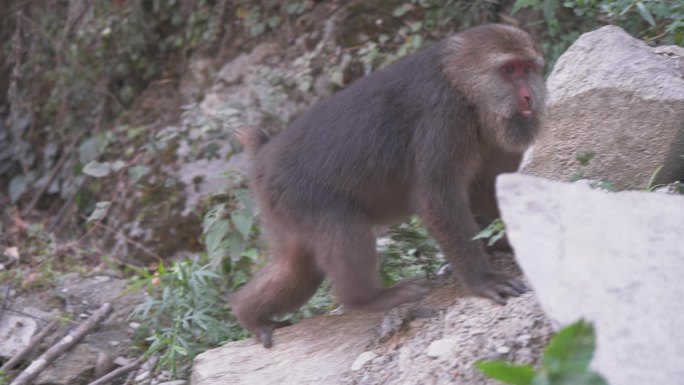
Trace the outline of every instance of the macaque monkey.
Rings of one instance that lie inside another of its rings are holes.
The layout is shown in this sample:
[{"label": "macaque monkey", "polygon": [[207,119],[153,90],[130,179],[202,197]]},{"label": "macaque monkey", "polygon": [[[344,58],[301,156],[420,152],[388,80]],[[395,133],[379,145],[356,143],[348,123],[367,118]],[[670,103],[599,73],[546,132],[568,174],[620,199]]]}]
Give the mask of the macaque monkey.
[{"label": "macaque monkey", "polygon": [[238,137],[255,159],[249,184],[260,206],[272,256],[267,265],[231,297],[231,306],[239,322],[258,337],[264,347],[271,347],[273,329],[287,324],[271,320],[273,316],[296,310],[313,295],[325,277],[331,278],[333,291],[345,308],[380,311],[423,298],[428,291],[421,280],[410,280],[388,288],[380,285],[373,226],[399,220],[416,213],[439,243],[460,284],[471,294],[505,304],[506,297],[521,295],[526,289],[520,280],[491,271],[482,242],[470,240],[479,231],[472,212],[494,219],[499,216],[494,193],[495,178],[499,173],[516,171],[523,153],[537,135],[545,109],[544,61],[536,43],[527,33],[515,27],[493,24],[466,30],[361,79],[327,99],[319,102],[271,140],[257,129],[238,131]]}]

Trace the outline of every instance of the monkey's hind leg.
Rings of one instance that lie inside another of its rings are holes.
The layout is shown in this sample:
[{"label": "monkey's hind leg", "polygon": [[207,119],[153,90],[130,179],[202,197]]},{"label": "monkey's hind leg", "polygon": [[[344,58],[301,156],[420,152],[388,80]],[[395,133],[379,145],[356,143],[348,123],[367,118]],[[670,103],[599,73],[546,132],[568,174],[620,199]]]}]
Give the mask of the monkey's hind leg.
[{"label": "monkey's hind leg", "polygon": [[304,254],[289,253],[279,255],[271,261],[237,292],[232,295],[230,300],[233,311],[241,325],[256,335],[264,347],[269,348],[273,345],[273,330],[280,327],[288,326],[290,323],[286,321],[273,321],[272,317],[296,310],[312,296],[323,281],[324,276],[317,268],[311,257]]},{"label": "monkey's hind leg", "polygon": [[391,288],[383,288],[379,281],[378,264],[371,224],[359,214],[349,213],[330,220],[322,226],[323,234],[317,234],[318,239],[315,250],[316,257],[326,275],[332,279],[332,287],[340,302],[349,308],[370,311],[381,311],[388,310],[401,304],[420,300],[427,294],[428,290],[422,279],[415,279],[403,282]]}]

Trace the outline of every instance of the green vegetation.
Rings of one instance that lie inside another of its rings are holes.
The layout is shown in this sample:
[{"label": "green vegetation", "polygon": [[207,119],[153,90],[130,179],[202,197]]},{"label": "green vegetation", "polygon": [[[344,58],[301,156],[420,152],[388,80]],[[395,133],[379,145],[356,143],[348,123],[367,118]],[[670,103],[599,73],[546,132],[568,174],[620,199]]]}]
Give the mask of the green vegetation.
[{"label": "green vegetation", "polygon": [[508,384],[517,385],[607,385],[606,381],[597,373],[590,370],[589,366],[595,350],[595,336],[593,324],[581,320],[563,328],[553,337],[546,348],[542,357],[540,368],[535,370],[533,366],[528,364],[514,364],[503,361],[478,362],[474,365],[489,377]]},{"label": "green vegetation", "polygon": [[539,24],[544,26],[548,36],[540,41],[541,46],[547,58],[549,72],[557,59],[582,33],[590,31],[606,24],[618,25],[632,35],[651,43],[684,45],[684,1],[653,0],[515,0],[511,14],[515,16],[520,10],[525,9],[533,10],[541,16],[539,20],[529,23],[530,25]]},{"label": "green vegetation", "polygon": [[[194,162],[220,159],[227,162],[240,149],[231,136],[238,125],[257,124],[276,132],[292,119],[277,107],[289,102],[301,109],[316,101],[316,80],[328,80],[333,91],[428,45],[454,31],[478,24],[516,18],[538,38],[552,68],[553,61],[582,33],[612,22],[651,44],[684,44],[684,1],[581,0],[407,0],[331,2],[310,1],[180,0],[61,2],[9,0],[0,5],[1,28],[0,101],[0,250],[5,257],[0,283],[11,283],[20,291],[49,290],[64,272],[86,273],[95,266],[123,272],[133,287],[144,288],[149,296],[133,316],[140,319],[141,348],[161,356],[160,365],[181,374],[196,353],[221,343],[249,335],[235,323],[226,299],[228,293],[243,285],[266,260],[267,251],[261,242],[257,212],[242,179],[232,175],[229,185],[204,194],[191,208],[186,205],[188,191],[202,180],[181,181],[177,170]],[[260,68],[253,79],[257,102],[240,104],[229,100],[207,113],[199,103],[222,65],[264,42],[275,42],[288,49],[283,58],[292,66]],[[434,276],[440,264],[436,245],[416,218],[390,230],[389,241],[381,247],[381,277],[386,286],[416,275]],[[301,311],[283,317],[295,320],[329,310],[335,305],[327,282]],[[476,236],[494,242],[506,232],[499,219]],[[326,36],[326,22],[334,15],[345,15],[331,36]],[[190,252],[195,260],[170,262],[180,249]],[[591,155],[578,155],[581,179]]]},{"label": "green vegetation", "polygon": [[499,218],[495,220],[473,237],[472,240],[484,239],[488,239],[487,246],[491,246],[504,236],[506,232],[505,225],[503,221]]},{"label": "green vegetation", "polygon": [[144,303],[138,306],[131,317],[141,322],[141,326],[138,330],[148,343],[147,355],[159,353],[160,357],[158,367],[171,369],[173,378],[187,369],[195,355],[222,342],[244,338],[247,334],[235,321],[227,305],[226,297],[219,284],[220,278],[218,274],[210,270],[207,265],[202,265],[195,261],[174,262],[168,272],[161,263],[157,274],[150,280],[150,287]]}]

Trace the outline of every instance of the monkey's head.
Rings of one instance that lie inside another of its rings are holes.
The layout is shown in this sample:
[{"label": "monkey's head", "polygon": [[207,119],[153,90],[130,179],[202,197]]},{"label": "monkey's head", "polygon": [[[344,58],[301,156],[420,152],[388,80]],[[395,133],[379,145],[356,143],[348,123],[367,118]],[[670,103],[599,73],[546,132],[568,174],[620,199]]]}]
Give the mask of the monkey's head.
[{"label": "monkey's head", "polygon": [[545,100],[546,90],[543,78],[544,60],[538,46],[529,34],[520,29],[511,26],[492,24],[469,29],[448,39],[445,45],[442,58],[445,74],[452,85],[462,93],[477,112],[480,124],[480,129],[484,130],[482,137],[492,139],[500,146],[513,151],[522,151],[530,145],[539,130],[545,110]]}]

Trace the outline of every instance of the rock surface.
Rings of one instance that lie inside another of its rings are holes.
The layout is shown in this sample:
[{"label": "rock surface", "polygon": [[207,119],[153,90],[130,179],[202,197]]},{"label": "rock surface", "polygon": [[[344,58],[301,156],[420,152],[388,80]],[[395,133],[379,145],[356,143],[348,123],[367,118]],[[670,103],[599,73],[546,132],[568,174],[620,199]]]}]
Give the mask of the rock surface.
[{"label": "rock surface", "polygon": [[11,358],[21,350],[30,344],[31,339],[38,329],[38,322],[33,318],[20,314],[14,314],[7,312],[0,319],[0,357],[7,359]]},{"label": "rock surface", "polygon": [[267,350],[257,343],[254,338],[228,344],[223,347],[211,350],[201,354],[195,358],[191,382],[195,385],[222,384],[337,384],[340,376],[349,370],[352,364],[366,348],[374,333],[373,328],[382,320],[382,314],[360,314],[351,312],[336,316],[327,316],[306,319],[291,327],[276,330],[274,334],[275,344],[271,349]]},{"label": "rock surface", "polygon": [[89,383],[93,376],[97,353],[85,344],[77,344],[39,374],[32,384],[37,385],[82,385]]},{"label": "rock surface", "polygon": [[508,235],[524,273],[531,283],[543,308],[553,321],[563,325],[584,318],[594,322],[597,333],[597,348],[593,365],[613,385],[668,385],[679,383],[684,376],[684,329],[681,324],[684,311],[684,285],[681,278],[684,274],[684,250],[681,245],[684,235],[684,197],[640,192],[612,193],[590,189],[586,186],[554,182],[531,176],[510,174],[500,176],[497,181],[497,193]]},{"label": "rock surface", "polygon": [[[337,316],[324,316],[306,319],[293,326],[277,330],[275,334],[276,342],[273,348],[266,350],[252,339],[228,344],[201,354],[194,360],[192,385],[245,384],[327,384],[420,384],[499,385],[496,381],[488,380],[471,365],[476,361],[483,359],[505,359],[520,363],[533,363],[537,360],[551,333],[550,325],[531,292],[510,300],[506,306],[500,306],[483,299],[466,297],[456,286],[442,282],[443,286],[434,289],[418,307],[433,308],[434,312],[391,311],[387,315],[350,312]],[[510,255],[499,254],[494,261],[497,270],[519,275]],[[388,335],[382,326],[388,316],[397,327]]]},{"label": "rock surface", "polygon": [[568,181],[580,168],[575,156],[578,151],[595,152],[595,157],[585,170],[585,176],[592,179],[604,179],[613,182],[619,188],[644,188],[650,177],[660,165],[665,165],[657,182],[668,183],[680,177],[684,168],[684,161],[679,157],[684,150],[684,48],[674,46],[651,48],[642,41],[630,36],[617,26],[607,26],[581,36],[558,60],[547,82],[549,93],[549,114],[544,132],[535,143],[530,162],[523,167],[523,172],[556,180]]}]

